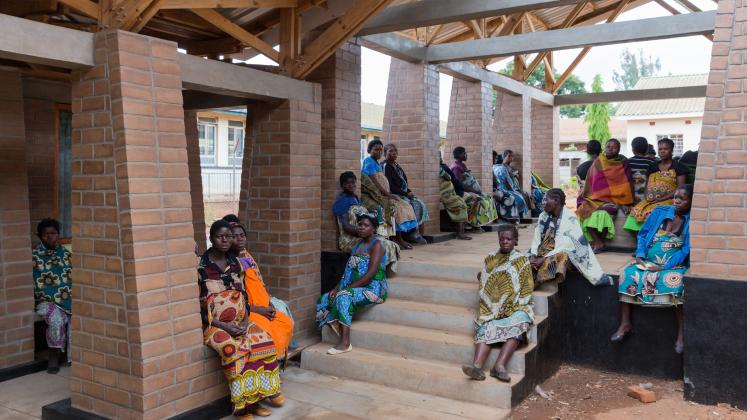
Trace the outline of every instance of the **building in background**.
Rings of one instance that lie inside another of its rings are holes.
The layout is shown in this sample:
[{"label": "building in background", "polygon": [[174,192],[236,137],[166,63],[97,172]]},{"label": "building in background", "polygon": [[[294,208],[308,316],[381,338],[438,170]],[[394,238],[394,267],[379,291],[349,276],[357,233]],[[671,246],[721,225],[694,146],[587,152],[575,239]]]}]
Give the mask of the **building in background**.
[{"label": "building in background", "polygon": [[246,109],[216,109],[197,113],[200,155],[203,189],[203,197],[206,202],[221,202],[238,201],[239,197],[242,159],[243,158]]},{"label": "building in background", "polygon": [[[567,183],[573,175],[575,177],[575,171],[579,164],[587,159],[586,146],[589,139],[588,134],[588,127],[582,118],[573,118],[565,119],[561,118],[559,127],[560,143],[560,183]],[[631,156],[625,152],[628,148],[628,137],[626,133],[626,121],[614,117],[609,121],[609,126],[612,137],[618,139],[621,144],[621,150],[624,155]]]},{"label": "building in background", "polygon": [[[671,99],[647,101],[640,101],[621,103],[615,117],[627,121],[627,135],[629,139],[640,136],[645,137],[652,145],[659,139],[667,137],[673,140],[675,144],[674,156],[681,156],[686,150],[698,150],[701,135],[702,121],[705,103],[705,98],[695,98]],[[706,85],[708,81],[708,74],[685,75],[641,78],[633,89],[648,89]],[[632,152],[629,144],[623,153],[630,156]]]}]

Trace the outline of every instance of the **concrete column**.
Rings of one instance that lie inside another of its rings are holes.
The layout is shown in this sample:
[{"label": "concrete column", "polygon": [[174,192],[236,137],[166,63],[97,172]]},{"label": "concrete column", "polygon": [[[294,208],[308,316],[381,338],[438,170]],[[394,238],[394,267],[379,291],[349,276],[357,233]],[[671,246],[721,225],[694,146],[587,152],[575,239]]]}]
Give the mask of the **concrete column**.
[{"label": "concrete column", "polygon": [[218,362],[203,346],[195,275],[194,236],[179,65],[175,43],[121,31],[108,31],[95,34],[95,67],[73,73],[73,234],[75,294],[72,323],[73,364],[70,381],[73,407],[110,418],[156,419],[167,418],[223,396],[228,391],[220,381]]},{"label": "concrete column", "polygon": [[314,307],[321,290],[321,113],[321,87],[317,86],[313,102],[286,100],[278,104],[261,103],[249,106],[247,129],[249,136],[244,156],[239,218],[248,225],[248,243],[252,254],[257,260],[270,293],[288,302],[293,312],[295,324],[295,335],[300,338],[316,336]]},{"label": "concrete column", "polygon": [[341,190],[339,186],[339,175],[346,170],[360,174],[360,165],[361,95],[361,51],[360,46],[349,41],[339,49],[318,68],[311,75],[307,80],[321,84],[322,89],[321,180],[321,209],[322,250],[333,251],[337,248],[337,226],[332,211],[333,202]]},{"label": "concrete column", "polygon": [[187,149],[187,158],[188,164],[192,214],[194,230],[194,239],[197,244],[198,252],[205,252],[207,245],[203,191],[201,172],[197,116],[197,111],[184,111],[185,132]]},{"label": "concrete column", "polygon": [[439,135],[439,74],[434,65],[414,64],[392,58],[391,62],[383,127],[385,143],[395,143],[399,150],[399,161],[407,174],[410,187],[427,205],[431,218],[424,228],[427,234],[439,233],[439,201],[438,164],[437,158]]},{"label": "concrete column", "polygon": [[29,194],[26,167],[26,139],[24,121],[24,107],[20,72],[0,69],[0,370],[34,361],[33,317],[34,299],[32,273],[29,210]]},{"label": "concrete column", "polygon": [[470,82],[454,78],[452,85],[447,133],[450,148],[448,152],[459,146],[466,147],[468,158],[467,164],[485,192],[492,191],[492,154],[493,144],[491,133],[493,90],[491,86],[484,82]]},{"label": "concrete column", "polygon": [[[532,152],[531,169],[537,173],[548,186],[559,186],[559,107],[550,106],[534,101],[531,104],[532,109],[531,114],[532,129],[531,144]],[[525,178],[530,177],[528,172]]]}]

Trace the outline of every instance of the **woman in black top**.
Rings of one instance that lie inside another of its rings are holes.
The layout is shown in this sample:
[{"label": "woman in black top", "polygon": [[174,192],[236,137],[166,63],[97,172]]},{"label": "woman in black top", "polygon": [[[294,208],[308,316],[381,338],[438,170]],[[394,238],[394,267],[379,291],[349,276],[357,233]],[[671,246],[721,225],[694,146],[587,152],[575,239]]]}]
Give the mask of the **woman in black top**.
[{"label": "woman in black top", "polygon": [[389,183],[391,193],[397,196],[411,205],[415,213],[418,229],[415,229],[402,236],[409,242],[418,243],[427,243],[420,233],[424,223],[429,220],[429,215],[426,204],[414,195],[413,191],[409,187],[407,176],[402,167],[397,163],[398,153],[398,148],[391,143],[386,145],[384,149],[385,161],[383,165],[385,175]]}]

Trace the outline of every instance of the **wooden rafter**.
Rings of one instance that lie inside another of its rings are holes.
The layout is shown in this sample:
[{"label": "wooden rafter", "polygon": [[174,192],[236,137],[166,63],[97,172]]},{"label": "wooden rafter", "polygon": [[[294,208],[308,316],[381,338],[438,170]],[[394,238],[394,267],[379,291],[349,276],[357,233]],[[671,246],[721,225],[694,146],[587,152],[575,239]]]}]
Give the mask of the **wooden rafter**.
[{"label": "wooden rafter", "polygon": [[115,27],[126,29],[131,28],[136,22],[138,18],[144,11],[150,7],[154,0],[123,0],[113,9],[114,17],[113,22]]},{"label": "wooden rafter", "polygon": [[435,28],[428,36],[427,40],[426,45],[430,45],[436,38],[442,30],[444,28],[444,24],[440,24],[435,27]]},{"label": "wooden rafter", "polygon": [[688,0],[674,0],[678,3],[692,12],[701,12],[702,10],[694,4]]},{"label": "wooden rafter", "polygon": [[58,0],[62,3],[82,13],[87,16],[95,19],[99,19],[99,5],[89,0]]},{"label": "wooden rafter", "polygon": [[[681,14],[681,12],[669,4],[664,0],[655,0],[656,3],[673,15],[677,15]],[[711,41],[713,41],[713,36],[709,34],[702,35]]]},{"label": "wooden rafter", "polygon": [[207,8],[273,8],[294,7],[298,7],[298,0],[166,0],[161,7],[164,9],[184,9]]},{"label": "wooden rafter", "polygon": [[191,11],[216,27],[230,35],[239,41],[255,49],[274,61],[279,62],[279,53],[263,40],[252,34],[241,27],[235,24],[225,17],[213,9],[192,9]]},{"label": "wooden rafter", "polygon": [[[589,2],[582,2],[575,6],[559,27],[554,29],[563,29],[571,27]],[[525,71],[523,76],[523,80],[526,80],[536,68],[540,62],[543,62],[549,51],[541,51],[535,58],[527,67]]]},{"label": "wooden rafter", "polygon": [[473,19],[465,22],[463,22],[466,26],[470,28],[474,35],[475,40],[476,39],[481,39],[485,37],[482,29],[478,23]]},{"label": "wooden rafter", "polygon": [[301,23],[297,8],[286,8],[281,10],[279,28],[280,32],[280,45],[279,64],[281,68],[290,68],[301,53]]},{"label": "wooden rafter", "polygon": [[290,69],[286,69],[293,77],[302,79],[306,77],[353,35],[357,33],[368,21],[389,5],[392,0],[362,0],[344,15],[333,22],[325,31],[303,48],[302,56]]},{"label": "wooden rafter", "polygon": [[155,0],[150,4],[136,20],[130,30],[136,33],[140,32],[155,15],[159,11],[162,4],[164,0]]}]

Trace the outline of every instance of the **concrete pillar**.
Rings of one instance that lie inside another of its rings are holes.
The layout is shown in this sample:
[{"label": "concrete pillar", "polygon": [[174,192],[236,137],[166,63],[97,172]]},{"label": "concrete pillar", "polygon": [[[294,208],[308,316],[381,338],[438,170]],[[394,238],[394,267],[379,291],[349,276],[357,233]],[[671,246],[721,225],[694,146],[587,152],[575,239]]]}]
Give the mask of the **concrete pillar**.
[{"label": "concrete pillar", "polygon": [[501,92],[496,92],[496,100],[493,121],[493,149],[500,153],[507,149],[514,151],[514,162],[512,166],[520,170],[520,180],[523,188],[526,192],[530,185],[530,177],[523,175],[531,170],[531,140],[532,128],[531,117],[532,111],[531,98],[527,96],[515,96]]},{"label": "concrete pillar", "polygon": [[[489,84],[484,82],[470,82],[454,78],[450,100],[449,117],[447,127],[447,138],[450,146],[449,153],[456,147],[461,146],[466,148],[468,156],[467,164],[485,192],[492,192],[492,154],[493,144],[491,133],[493,90]],[[453,160],[453,156],[449,156],[446,162]]]},{"label": "concrete pillar", "polygon": [[194,229],[194,239],[197,244],[197,248],[200,253],[205,252],[207,245],[203,190],[201,172],[197,116],[197,111],[184,111],[185,132],[187,149],[187,158],[188,164],[192,214]]},{"label": "concrete pillar", "polygon": [[24,118],[24,106],[20,73],[17,71],[0,69],[0,370],[32,362],[34,358],[33,316],[34,300],[31,260],[31,245],[29,234],[31,229],[29,215],[29,194],[26,167],[26,154]]},{"label": "concrete pillar", "polygon": [[439,73],[434,65],[414,64],[392,58],[391,62],[383,127],[384,143],[394,142],[399,148],[399,161],[407,174],[411,190],[426,203],[431,219],[425,226],[425,233],[430,234],[439,233],[439,199],[438,162],[437,158],[439,135]]},{"label": "concrete pillar", "polygon": [[531,123],[532,121],[531,140],[532,155],[531,158],[531,169],[537,173],[548,186],[559,186],[559,107],[549,106],[532,100]]},{"label": "concrete pillar", "polygon": [[252,254],[257,260],[270,293],[288,302],[294,314],[296,338],[316,336],[314,307],[321,290],[321,113],[321,87],[317,86],[313,102],[286,100],[276,104],[261,103],[248,106],[248,139],[244,155],[239,216],[248,226],[248,243]]},{"label": "concrete pillar", "polygon": [[339,186],[339,175],[346,170],[360,174],[361,92],[361,46],[348,41],[306,79],[310,81],[320,83],[322,87],[321,178],[321,206],[322,251],[336,251],[337,224],[331,211],[335,199],[341,190]]},{"label": "concrete pillar", "polygon": [[73,73],[73,242],[75,294],[72,323],[73,364],[70,381],[73,408],[112,418],[158,419],[170,417],[221,397],[228,391],[221,381],[217,358],[205,349],[202,340],[195,267],[194,236],[179,65],[175,43],[121,31],[97,32],[95,40],[95,67]]}]

